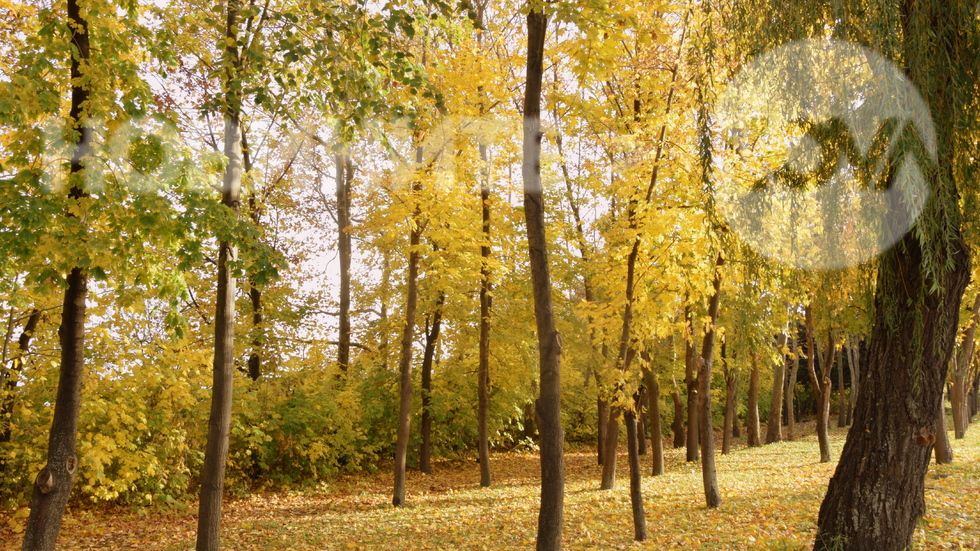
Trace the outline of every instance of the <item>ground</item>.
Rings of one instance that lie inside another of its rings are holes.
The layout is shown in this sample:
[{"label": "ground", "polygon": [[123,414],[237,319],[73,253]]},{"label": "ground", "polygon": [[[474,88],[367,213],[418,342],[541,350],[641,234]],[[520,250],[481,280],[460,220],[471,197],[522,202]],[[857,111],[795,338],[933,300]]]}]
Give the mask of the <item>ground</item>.
[{"label": "ground", "polygon": [[[309,550],[533,549],[538,501],[538,461],[535,453],[495,453],[492,459],[493,488],[480,489],[478,464],[473,460],[435,462],[432,476],[410,471],[406,507],[395,509],[390,504],[391,476],[389,472],[351,474],[320,485],[316,490],[288,493],[265,493],[225,502],[222,548],[228,551]],[[843,443],[847,429],[834,429],[831,436],[833,462],[821,465],[812,423],[804,425],[805,436],[796,441],[745,449],[743,437],[730,455],[717,457],[722,506],[714,510],[705,509],[699,464],[685,464],[683,449],[666,450],[666,475],[650,477],[650,457],[643,457],[643,490],[650,540],[633,543],[626,457],[620,455],[616,490],[598,491],[601,471],[590,448],[572,447],[566,455],[565,549],[748,549],[781,550],[809,548],[814,534],[817,512]],[[965,440],[954,441],[954,464],[931,467],[926,483],[927,516],[919,523],[913,550],[976,549],[980,542],[980,428],[972,427]],[[75,508],[69,511],[62,529],[59,549],[67,551],[133,549],[152,551],[193,550],[196,521],[193,505],[187,513],[106,508]],[[13,511],[0,511],[0,548],[20,549]]]}]

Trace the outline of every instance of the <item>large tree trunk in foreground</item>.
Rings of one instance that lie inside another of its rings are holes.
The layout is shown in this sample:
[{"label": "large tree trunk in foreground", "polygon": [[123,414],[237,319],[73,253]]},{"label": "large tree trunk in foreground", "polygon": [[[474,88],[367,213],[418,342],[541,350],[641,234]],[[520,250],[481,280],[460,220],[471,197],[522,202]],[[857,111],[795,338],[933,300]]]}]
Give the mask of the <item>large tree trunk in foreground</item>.
[{"label": "large tree trunk in foreground", "polygon": [[[412,399],[412,362],[418,295],[418,273],[419,257],[418,246],[421,241],[422,225],[421,216],[421,208],[416,197],[416,206],[413,215],[414,221],[410,235],[405,314],[405,325],[402,337],[400,363],[400,395],[394,471],[393,505],[397,507],[405,504],[405,487],[408,445],[410,436]],[[420,166],[424,159],[422,146],[416,148],[416,163]],[[421,184],[417,181],[413,186],[415,193],[421,192]]]},{"label": "large tree trunk in foreground", "polygon": [[716,334],[715,327],[717,321],[720,297],[721,275],[720,270],[724,263],[723,257],[719,254],[717,259],[713,287],[713,293],[709,302],[708,315],[710,319],[710,326],[704,337],[700,359],[700,368],[698,378],[700,385],[699,393],[701,397],[699,427],[701,431],[702,457],[702,471],[704,488],[707,508],[718,508],[722,502],[718,488],[714,454],[714,442],[712,420],[712,403],[710,389],[714,344]]},{"label": "large tree trunk in foreground", "polygon": [[540,395],[537,404],[537,415],[539,422],[541,470],[541,499],[538,520],[536,551],[558,551],[561,547],[564,489],[563,436],[560,413],[560,364],[562,344],[554,320],[545,231],[544,202],[540,171],[541,139],[540,98],[547,16],[537,8],[529,11],[526,19],[528,34],[527,66],[523,121],[523,153],[522,172],[524,187],[524,200],[537,334],[539,347]]},{"label": "large tree trunk in foreground", "polygon": [[[87,273],[82,267],[75,267],[68,274],[59,332],[61,352],[58,386],[47,453],[47,463],[36,476],[34,481],[29,514],[23,541],[23,551],[52,551],[55,546],[66,505],[76,478],[78,462],[76,447],[84,358],[84,342],[87,284]],[[77,125],[78,143],[71,160],[69,198],[76,201],[86,196],[82,187],[84,164],[92,154],[93,132],[89,123],[83,116],[83,108],[89,97],[89,91],[80,84],[82,76],[81,69],[87,65],[90,49],[88,23],[82,15],[77,0],[67,0],[67,13],[69,37],[78,55],[70,57],[70,71],[72,80],[69,122]]]},{"label": "large tree trunk in foreground", "polygon": [[750,351],[751,369],[748,402],[748,416],[747,439],[749,447],[761,446],[759,412],[758,408],[759,390],[759,380],[760,372],[755,349]]},{"label": "large tree trunk in foreground", "polygon": [[[959,230],[959,199],[954,176],[955,144],[963,98],[972,98],[977,83],[972,79],[963,83],[961,66],[976,55],[959,25],[975,25],[975,2],[911,2],[901,2],[902,46],[907,75],[929,105],[936,132],[936,166],[922,169],[931,193],[913,230],[880,256],[867,365],[862,375],[853,423],[819,513],[815,548],[822,551],[842,542],[844,551],[870,550],[897,551],[910,547],[917,523],[925,510],[924,478],[927,471],[951,352],[954,345],[961,298],[969,279],[969,252]],[[897,199],[890,207],[900,214],[905,211]]]},{"label": "large tree trunk in foreground", "polygon": [[[231,242],[220,242],[218,264],[212,399],[205,456],[202,472],[196,550],[201,551],[215,551],[219,550],[220,525],[224,478],[230,437],[235,359],[234,343],[236,279],[228,264],[237,261],[238,250]],[[222,203],[237,216],[239,211],[242,174],[242,153],[240,128],[241,80],[238,74],[240,61],[237,44],[239,5],[236,0],[231,0],[227,6],[226,40],[229,45],[225,46],[226,72],[224,77],[225,109],[225,139],[224,152],[228,162],[224,177]]]}]

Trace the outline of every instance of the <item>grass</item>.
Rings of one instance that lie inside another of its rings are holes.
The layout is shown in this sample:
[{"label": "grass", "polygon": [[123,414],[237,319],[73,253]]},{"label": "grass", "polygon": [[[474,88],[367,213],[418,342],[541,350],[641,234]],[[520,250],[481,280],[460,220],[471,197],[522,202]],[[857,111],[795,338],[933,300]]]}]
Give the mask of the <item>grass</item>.
[{"label": "grass", "polygon": [[[266,493],[226,502],[223,526],[223,550],[236,551],[303,549],[496,550],[533,548],[539,495],[537,458],[535,454],[507,453],[493,456],[494,487],[485,490],[478,487],[479,471],[476,461],[436,462],[432,476],[411,471],[408,482],[408,506],[396,509],[390,506],[390,473],[348,475],[320,485],[319,490],[299,493]],[[666,450],[667,472],[661,477],[644,476],[643,484],[649,541],[633,543],[626,457],[620,455],[617,489],[598,491],[600,472],[591,449],[574,448],[567,451],[564,549],[740,549],[793,550],[811,547],[817,512],[846,434],[844,429],[834,429],[831,436],[833,462],[821,465],[811,423],[799,440],[750,449],[739,445],[728,456],[718,456],[717,463],[723,506],[709,510],[704,505],[699,464],[685,464],[683,450]],[[953,465],[932,466],[926,480],[927,515],[916,530],[913,550],[977,549],[980,535],[980,429],[974,426],[965,439],[953,442],[955,457]],[[70,510],[62,529],[59,548],[67,551],[105,549],[136,549],[158,551],[193,550],[196,519],[194,514],[99,507]],[[0,545],[4,549],[19,549],[19,537],[10,530],[12,511],[0,512]],[[647,456],[642,463],[647,475],[651,465]]]}]

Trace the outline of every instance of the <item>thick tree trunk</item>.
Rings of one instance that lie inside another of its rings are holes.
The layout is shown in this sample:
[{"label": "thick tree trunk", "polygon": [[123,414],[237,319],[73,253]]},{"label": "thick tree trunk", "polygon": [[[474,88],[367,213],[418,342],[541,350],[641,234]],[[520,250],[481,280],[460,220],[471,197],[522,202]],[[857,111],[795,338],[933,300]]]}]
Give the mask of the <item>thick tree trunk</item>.
[{"label": "thick tree trunk", "polygon": [[[785,381],[785,375],[787,358],[783,357],[774,367],[773,384],[767,425],[766,444],[782,441],[782,423],[783,393]],[[781,348],[785,341],[786,335],[782,334],[777,345]]]},{"label": "thick tree trunk", "polygon": [[[84,343],[87,288],[87,273],[82,267],[74,267],[68,275],[59,331],[61,353],[58,386],[49,438],[47,463],[34,479],[29,516],[23,540],[23,551],[52,551],[55,547],[66,505],[76,478],[78,462],[76,451],[77,433],[81,396],[81,386],[84,364]],[[83,111],[89,96],[87,88],[82,85],[82,68],[88,64],[90,46],[87,20],[83,17],[77,0],[67,0],[67,13],[69,38],[74,47],[70,60],[70,73],[72,80],[69,122],[78,126],[78,142],[70,163],[70,182],[69,197],[76,201],[87,195],[81,187],[86,163],[93,152],[93,130]]]},{"label": "thick tree trunk", "polygon": [[528,46],[523,121],[523,153],[522,172],[524,187],[524,199],[536,324],[539,347],[540,371],[540,397],[537,404],[537,412],[540,425],[541,499],[538,520],[537,551],[556,551],[561,548],[564,490],[563,436],[560,413],[560,366],[562,343],[555,325],[545,232],[544,201],[540,171],[541,139],[541,87],[545,38],[547,27],[547,15],[533,7],[527,14]]},{"label": "thick tree trunk", "polygon": [[349,366],[351,339],[350,308],[351,298],[350,283],[351,279],[350,274],[352,254],[350,207],[350,191],[353,168],[350,157],[345,151],[335,154],[337,215],[338,231],[338,254],[340,265],[339,326],[338,345],[338,366],[342,374],[346,373]]},{"label": "thick tree trunk", "polygon": [[759,395],[759,383],[760,371],[755,350],[750,350],[751,369],[748,402],[748,416],[747,439],[749,447],[756,447],[761,445],[758,403]]},{"label": "thick tree trunk", "polygon": [[[419,255],[418,246],[421,241],[421,235],[423,226],[421,208],[417,199],[410,236],[405,313],[405,326],[402,334],[400,364],[400,400],[395,455],[393,497],[392,502],[395,507],[404,505],[408,447],[410,435],[412,400],[412,379],[411,374],[418,294],[418,275]],[[422,146],[416,148],[416,163],[420,166],[424,159]],[[413,186],[415,193],[421,192],[421,184],[417,181]]]},{"label": "thick tree trunk", "polygon": [[723,256],[719,253],[717,260],[713,286],[713,293],[709,301],[708,315],[710,319],[710,326],[703,339],[699,373],[701,404],[699,427],[701,431],[702,457],[702,471],[704,488],[707,508],[718,508],[722,502],[717,483],[717,478],[714,455],[714,442],[712,420],[711,377],[715,336],[716,336],[715,326],[717,322],[720,297],[721,277],[720,270],[724,263]]},{"label": "thick tree trunk", "polygon": [[[634,541],[644,541],[647,537],[647,533],[642,496],[640,463],[638,449],[638,434],[636,417],[633,411],[627,411],[624,419],[627,426],[629,473],[630,471],[630,493],[634,530]],[[635,406],[638,410],[641,406],[640,400],[637,400]]]},{"label": "thick tree trunk", "polygon": [[423,473],[431,474],[431,429],[432,421],[430,409],[431,405],[432,369],[436,346],[440,331],[442,318],[442,307],[446,296],[441,293],[438,299],[432,316],[431,327],[426,332],[426,340],[421,369],[421,400],[422,404],[421,425],[422,442],[420,452],[420,469]]},{"label": "thick tree trunk", "polygon": [[684,406],[678,391],[674,390],[671,395],[674,406],[674,415],[672,423],[673,439],[673,446],[675,449],[685,446],[686,439],[684,417]]},{"label": "thick tree trunk", "polygon": [[[212,399],[205,456],[202,472],[196,550],[201,551],[217,551],[219,547],[221,513],[224,478],[230,436],[235,359],[234,344],[236,279],[228,264],[237,262],[238,250],[231,242],[220,242],[218,264]],[[237,45],[239,6],[238,0],[230,0],[227,7],[224,90],[225,96],[225,119],[224,152],[228,162],[224,178],[222,203],[237,216],[239,211],[242,173],[242,154],[240,124],[241,92],[240,63]]]},{"label": "thick tree trunk", "polygon": [[[24,363],[24,356],[28,353],[32,337],[41,318],[41,311],[33,308],[18,339],[17,349],[11,354],[9,366],[5,366],[0,383],[0,391],[2,398],[0,402],[0,444],[5,444],[10,442],[12,434],[11,427],[13,411],[16,397],[16,391]],[[6,454],[1,454],[0,459],[0,474],[6,473],[7,458]],[[14,322],[12,310],[10,322]],[[8,328],[12,333],[13,325]]]},{"label": "thick tree trunk", "polygon": [[800,353],[796,327],[794,326],[791,348],[794,354],[784,395],[784,402],[786,403],[787,415],[787,439],[791,441],[795,439],[795,426],[796,422],[795,399],[798,372],[800,361]]}]

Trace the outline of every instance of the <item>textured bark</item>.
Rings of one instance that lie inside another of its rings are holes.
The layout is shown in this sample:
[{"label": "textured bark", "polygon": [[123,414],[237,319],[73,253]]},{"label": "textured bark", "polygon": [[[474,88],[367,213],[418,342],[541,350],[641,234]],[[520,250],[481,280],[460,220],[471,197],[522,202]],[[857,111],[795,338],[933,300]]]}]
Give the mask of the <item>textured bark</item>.
[{"label": "textured bark", "polygon": [[[641,475],[638,448],[638,434],[636,417],[633,411],[627,411],[624,419],[627,426],[629,472],[630,472],[630,491],[631,505],[634,528],[634,541],[644,541],[647,537],[647,531],[642,498]],[[638,399],[635,407],[639,409],[641,405]]]},{"label": "textured bark", "polygon": [[350,190],[353,170],[351,158],[346,152],[340,152],[335,155],[337,216],[338,232],[338,256],[340,264],[339,323],[338,348],[338,367],[342,373],[346,373],[349,366],[351,342],[350,307],[351,300],[350,281],[350,273],[352,254],[352,248],[350,230],[351,223],[350,216]]},{"label": "textured bark", "polygon": [[761,445],[759,415],[758,407],[759,389],[759,381],[760,371],[755,350],[750,350],[751,371],[750,378],[748,402],[748,416],[747,439],[749,447],[756,447]]},{"label": "textured bark", "polygon": [[702,473],[707,508],[718,508],[722,502],[717,482],[714,454],[714,442],[712,420],[711,377],[715,336],[715,325],[717,321],[720,297],[721,275],[720,270],[724,263],[723,257],[719,254],[717,259],[713,287],[713,293],[709,301],[708,315],[710,319],[710,325],[703,339],[699,374],[701,403],[699,426],[701,430],[702,458]]},{"label": "textured bark", "polygon": [[553,309],[545,232],[544,201],[540,171],[541,139],[541,87],[547,16],[537,9],[531,8],[526,18],[528,41],[523,121],[523,153],[522,172],[524,188],[524,200],[536,325],[539,346],[540,396],[536,406],[539,422],[541,470],[542,479],[536,550],[541,551],[554,551],[561,548],[564,493],[563,435],[560,413],[560,381],[561,339],[555,324]]},{"label": "textured bark", "polygon": [[[234,344],[236,279],[228,264],[237,261],[238,251],[232,243],[221,241],[219,245],[215,330],[212,398],[204,463],[202,470],[196,551],[217,551],[219,546],[224,477],[228,452],[231,423],[234,374]],[[222,203],[237,216],[239,211],[242,174],[242,153],[240,123],[241,96],[240,61],[236,40],[238,29],[239,3],[235,0],[228,2],[225,36],[227,44],[225,48],[225,74],[224,78],[225,112],[224,153],[228,160],[223,183]]]},{"label": "textured bark", "polygon": [[[419,254],[418,247],[420,243],[423,226],[421,208],[416,201],[410,238],[406,295],[405,324],[402,336],[399,370],[400,374],[400,390],[399,411],[395,455],[393,496],[392,502],[395,507],[404,505],[408,446],[410,435],[412,399],[412,372],[413,343],[416,326],[416,315],[418,296],[418,276]],[[416,152],[416,163],[420,165],[424,159],[422,147],[417,147]],[[421,184],[417,181],[413,186],[415,192],[421,191]]]},{"label": "textured bark", "polygon": [[421,400],[422,404],[421,427],[422,442],[420,452],[420,469],[423,473],[431,474],[431,434],[432,418],[430,410],[431,404],[432,374],[433,361],[441,327],[442,315],[442,307],[445,300],[445,294],[440,294],[432,314],[431,327],[426,332],[426,340],[421,368]]},{"label": "textured bark", "polygon": [[652,475],[657,476],[663,474],[664,470],[664,460],[662,426],[662,420],[660,408],[660,387],[656,377],[650,369],[645,369],[644,375],[647,391],[647,395],[650,424],[651,443],[652,467]]},{"label": "textured bark", "polygon": [[684,417],[684,406],[678,391],[674,390],[671,395],[674,406],[674,417],[672,422],[673,440],[673,446],[675,449],[685,446],[686,439]]},{"label": "textured bark", "polygon": [[[61,351],[58,386],[48,444],[47,463],[35,477],[30,506],[30,512],[23,539],[23,551],[50,551],[54,549],[67,503],[76,478],[78,461],[76,453],[77,433],[81,396],[81,386],[84,364],[84,343],[87,288],[87,273],[82,267],[74,267],[68,275],[62,308],[59,336]],[[83,110],[89,98],[89,91],[81,83],[89,58],[90,46],[87,20],[83,17],[77,0],[67,0],[66,8],[68,24],[69,38],[75,47],[69,63],[72,81],[69,120],[78,130],[76,146],[70,164],[70,180],[69,197],[75,201],[86,196],[81,184],[87,158],[92,155],[93,131]]]},{"label": "textured bark", "polygon": [[[782,441],[782,419],[783,397],[785,370],[787,360],[784,358],[774,366],[773,383],[769,413],[767,424],[766,444]],[[786,335],[784,334],[779,336],[778,346],[782,347],[785,342]]]}]

